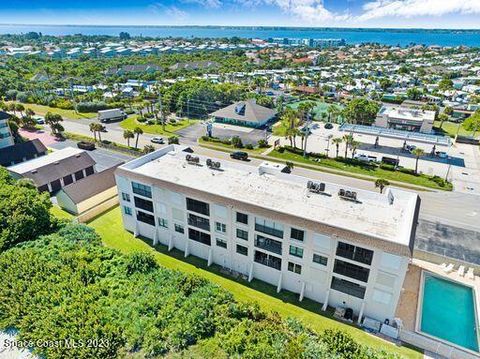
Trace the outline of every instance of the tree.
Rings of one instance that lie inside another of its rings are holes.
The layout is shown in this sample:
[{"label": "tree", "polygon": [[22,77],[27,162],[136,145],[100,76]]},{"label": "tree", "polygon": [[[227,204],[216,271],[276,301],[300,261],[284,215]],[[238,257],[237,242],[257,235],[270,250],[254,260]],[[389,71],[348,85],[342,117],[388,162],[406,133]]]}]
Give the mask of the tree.
[{"label": "tree", "polygon": [[58,135],[65,130],[61,124],[63,120],[62,116],[56,113],[47,112],[45,116],[45,123],[50,126],[53,135]]},{"label": "tree", "polygon": [[417,88],[416,87],[412,87],[407,90],[407,95],[408,99],[413,100],[420,100],[422,96],[422,91],[421,91]]},{"label": "tree", "polygon": [[179,137],[177,136],[170,136],[167,141],[168,144],[179,144]]},{"label": "tree", "polygon": [[444,122],[445,121],[447,121],[449,117],[444,113],[442,113],[438,115],[438,120],[440,120],[440,123],[439,128],[442,129]]},{"label": "tree", "polygon": [[336,147],[336,157],[340,156],[339,155],[339,146],[343,141],[343,139],[341,138],[334,138],[332,141],[333,145],[334,143]]},{"label": "tree", "polygon": [[49,209],[50,211],[51,203],[48,193],[39,193],[36,187],[32,187],[27,181],[16,182],[10,178],[6,169],[0,167],[0,253],[17,243],[34,239],[38,236],[47,233],[50,229],[52,224]]},{"label": "tree", "polygon": [[155,151],[155,147],[152,145],[145,145],[143,151],[144,154],[147,154],[152,152]]},{"label": "tree", "polygon": [[439,83],[438,85],[438,89],[441,91],[444,91],[453,89],[453,82],[451,79],[447,78],[443,78]]},{"label": "tree", "polygon": [[135,136],[133,132],[129,130],[124,130],[123,134],[123,138],[126,139],[127,143],[127,146],[130,147],[130,139],[133,139]]},{"label": "tree", "polygon": [[97,140],[96,134],[97,132],[97,128],[96,123],[90,123],[89,125],[89,129],[93,134],[95,143]]},{"label": "tree", "polygon": [[472,136],[474,137],[476,132],[480,129],[480,110],[477,110],[473,115],[466,119],[463,123],[463,127],[468,131],[472,131]]},{"label": "tree", "polygon": [[374,121],[377,114],[379,110],[379,106],[376,102],[369,100],[365,98],[356,98],[351,100],[343,110],[343,114],[345,118],[349,123],[367,125],[371,125]]},{"label": "tree", "polygon": [[348,147],[349,149],[350,144],[354,139],[352,135],[348,134],[347,134],[342,137],[344,138],[342,138],[345,143],[345,151],[344,158],[347,159]]},{"label": "tree", "polygon": [[95,126],[95,128],[98,134],[98,138],[100,142],[102,141],[101,134],[103,132],[106,130],[106,127],[100,123],[96,123]]},{"label": "tree", "polygon": [[315,106],[315,102],[311,101],[306,101],[301,103],[300,103],[297,108],[298,117],[299,117],[301,121],[306,121],[310,118],[311,114],[311,112]]},{"label": "tree", "polygon": [[138,147],[139,136],[143,134],[143,130],[139,127],[135,127],[133,131],[133,132],[136,136],[135,148],[139,148]]},{"label": "tree", "polygon": [[424,155],[424,150],[420,148],[415,148],[412,152],[416,159],[415,170],[415,174],[418,174],[418,162],[420,157]]},{"label": "tree", "polygon": [[240,137],[236,136],[233,136],[231,140],[233,147],[238,148],[243,148],[243,143]]},{"label": "tree", "polygon": [[125,40],[129,40],[131,37],[129,33],[127,32],[120,32],[119,36],[120,40],[125,41]]},{"label": "tree", "polygon": [[383,193],[383,189],[387,186],[391,184],[390,183],[389,181],[385,179],[380,178],[375,181],[375,187],[378,188],[379,188],[380,193]]},{"label": "tree", "polygon": [[354,157],[357,149],[360,145],[360,142],[358,141],[356,141],[352,139],[352,141],[350,141],[350,145],[349,143],[352,153],[351,155],[353,160]]}]

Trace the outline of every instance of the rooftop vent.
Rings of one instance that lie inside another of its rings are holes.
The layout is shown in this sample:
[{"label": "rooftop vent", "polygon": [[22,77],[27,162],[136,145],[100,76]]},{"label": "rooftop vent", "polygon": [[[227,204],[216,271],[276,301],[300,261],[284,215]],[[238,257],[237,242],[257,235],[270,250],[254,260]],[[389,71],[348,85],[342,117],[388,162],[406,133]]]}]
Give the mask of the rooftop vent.
[{"label": "rooftop vent", "polygon": [[245,107],[246,107],[245,103],[240,103],[235,106],[235,113],[242,116],[245,115]]},{"label": "rooftop vent", "polygon": [[355,202],[358,202],[357,197],[357,192],[353,191],[346,190],[344,189],[340,189],[338,193],[339,197],[343,199],[348,200]]},{"label": "rooftop vent", "polygon": [[187,154],[185,158],[186,158],[186,160],[189,164],[193,164],[198,165],[200,161],[199,157],[188,154]]},{"label": "rooftop vent", "polygon": [[325,190],[326,185],[322,182],[323,183],[317,183],[312,181],[308,181],[307,184],[307,188],[310,192],[317,193],[323,193]]},{"label": "rooftop vent", "polygon": [[206,163],[208,167],[214,169],[218,169],[216,170],[220,169],[221,165],[221,163],[216,161],[214,161],[211,159],[207,159]]},{"label": "rooftop vent", "polygon": [[35,169],[31,171],[32,174],[36,174],[37,172],[37,170]]}]

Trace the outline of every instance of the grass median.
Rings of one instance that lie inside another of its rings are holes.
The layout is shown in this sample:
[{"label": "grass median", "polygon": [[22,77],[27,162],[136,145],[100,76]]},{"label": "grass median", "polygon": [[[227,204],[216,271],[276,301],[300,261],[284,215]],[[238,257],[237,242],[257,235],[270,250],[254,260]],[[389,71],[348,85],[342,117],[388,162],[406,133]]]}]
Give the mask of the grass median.
[{"label": "grass median", "polygon": [[376,349],[382,349],[388,352],[397,354],[410,358],[423,358],[423,353],[406,346],[398,346],[371,335],[357,327],[334,320],[329,313],[322,312],[320,303],[305,299],[301,302],[298,301],[298,295],[290,292],[284,291],[276,293],[276,287],[254,279],[252,282],[233,278],[222,273],[221,269],[216,266],[207,267],[205,260],[192,256],[184,258],[183,253],[177,250],[167,251],[166,247],[161,245],[154,248],[150,245],[150,241],[136,238],[130,233],[124,230],[119,206],[92,220],[89,224],[102,238],[105,245],[125,253],[136,251],[151,252],[162,266],[201,276],[219,285],[228,290],[240,301],[256,301],[264,310],[275,311],[285,317],[294,317],[303,321],[306,325],[319,332],[329,328],[342,330],[348,333],[361,343]]},{"label": "grass median", "polygon": [[80,113],[73,110],[56,108],[54,107],[47,106],[36,104],[31,104],[23,103],[25,109],[29,108],[34,111],[36,115],[44,116],[48,112],[54,113],[61,115],[65,119],[88,119],[97,117],[97,113]]}]

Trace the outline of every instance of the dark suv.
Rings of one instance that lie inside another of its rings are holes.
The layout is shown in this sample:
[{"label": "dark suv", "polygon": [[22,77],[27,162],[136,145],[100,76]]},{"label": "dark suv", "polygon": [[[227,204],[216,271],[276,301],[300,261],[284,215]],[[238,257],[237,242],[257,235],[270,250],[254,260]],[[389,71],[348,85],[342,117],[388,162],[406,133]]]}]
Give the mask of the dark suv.
[{"label": "dark suv", "polygon": [[240,151],[234,151],[236,152],[232,152],[230,155],[231,158],[234,159],[245,161],[248,160],[248,153]]}]

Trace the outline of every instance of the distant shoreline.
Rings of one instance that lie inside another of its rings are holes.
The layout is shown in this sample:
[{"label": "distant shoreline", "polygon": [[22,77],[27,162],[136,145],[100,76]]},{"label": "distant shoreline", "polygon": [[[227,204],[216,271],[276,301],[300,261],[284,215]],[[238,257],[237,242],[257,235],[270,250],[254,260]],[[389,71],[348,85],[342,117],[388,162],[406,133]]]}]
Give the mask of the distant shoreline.
[{"label": "distant shoreline", "polygon": [[463,29],[437,28],[433,29],[427,28],[389,28],[385,27],[381,28],[357,27],[306,27],[284,26],[233,26],[211,25],[141,25],[129,24],[107,25],[83,24],[79,25],[63,24],[24,24],[0,23],[0,26],[23,27],[29,26],[36,27],[61,27],[70,28],[74,27],[89,28],[95,27],[102,28],[161,28],[184,29],[225,29],[232,30],[277,31],[312,31],[335,32],[388,32],[411,33],[415,32],[438,33],[476,33],[480,34],[480,29]]}]

